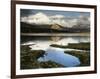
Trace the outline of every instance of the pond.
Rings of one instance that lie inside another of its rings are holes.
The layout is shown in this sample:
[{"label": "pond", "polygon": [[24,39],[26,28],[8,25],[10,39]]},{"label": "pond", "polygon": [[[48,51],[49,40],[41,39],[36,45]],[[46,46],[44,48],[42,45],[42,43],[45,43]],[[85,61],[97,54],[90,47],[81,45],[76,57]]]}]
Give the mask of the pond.
[{"label": "pond", "polygon": [[64,66],[65,66],[69,67],[70,65],[70,67],[73,66],[79,65],[80,63],[79,59],[77,57],[67,54],[64,53],[64,50],[63,50],[59,48],[50,47],[50,49],[49,47],[46,51],[46,55],[45,53],[44,57],[41,57],[37,60],[41,62],[41,61],[44,62],[42,61],[46,62],[44,61],[50,61],[50,60],[60,64]]}]

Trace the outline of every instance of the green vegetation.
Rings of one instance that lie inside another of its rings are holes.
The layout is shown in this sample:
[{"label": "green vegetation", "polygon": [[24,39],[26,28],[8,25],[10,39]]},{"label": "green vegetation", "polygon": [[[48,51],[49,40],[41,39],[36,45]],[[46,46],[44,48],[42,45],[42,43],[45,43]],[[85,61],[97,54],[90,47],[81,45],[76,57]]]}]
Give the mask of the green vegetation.
[{"label": "green vegetation", "polygon": [[62,45],[52,44],[49,46],[54,47],[63,48],[67,48],[69,46],[65,45]]},{"label": "green vegetation", "polygon": [[76,49],[85,50],[90,50],[90,43],[76,43],[78,44],[74,43],[70,44],[72,43],[68,44],[68,48]]},{"label": "green vegetation", "polygon": [[29,46],[25,45],[27,46],[21,46],[21,69],[28,69],[35,68],[39,67],[37,59],[40,57],[42,57],[44,55],[45,51],[41,50],[33,50],[35,51],[30,50]]},{"label": "green vegetation", "polygon": [[90,43],[88,42],[86,43],[70,43],[67,45],[59,45],[55,44],[49,45],[53,47],[66,48],[76,49],[83,50],[90,50]]},{"label": "green vegetation", "polygon": [[21,69],[30,69],[43,68],[48,68],[61,67],[65,67],[61,65],[52,61],[43,62],[39,62],[38,59],[39,57],[43,57],[45,53],[45,51],[43,50],[30,50],[31,48],[27,45],[23,46],[21,46]]},{"label": "green vegetation", "polygon": [[90,52],[78,51],[65,51],[66,54],[68,54],[78,57],[81,63],[79,66],[89,66],[90,64]]}]

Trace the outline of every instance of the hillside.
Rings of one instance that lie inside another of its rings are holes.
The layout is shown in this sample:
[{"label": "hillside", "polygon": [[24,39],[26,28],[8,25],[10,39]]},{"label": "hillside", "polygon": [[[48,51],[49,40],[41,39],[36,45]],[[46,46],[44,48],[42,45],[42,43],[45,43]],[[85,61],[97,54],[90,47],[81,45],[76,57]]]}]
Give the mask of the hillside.
[{"label": "hillside", "polygon": [[40,24],[42,25],[36,24],[30,24],[23,22],[19,23],[21,24],[21,33],[76,33],[85,32],[89,32],[90,31],[89,28],[83,28],[85,27],[82,28],[78,26],[69,28],[68,27],[64,27],[58,24],[50,24],[52,25],[44,24]]}]

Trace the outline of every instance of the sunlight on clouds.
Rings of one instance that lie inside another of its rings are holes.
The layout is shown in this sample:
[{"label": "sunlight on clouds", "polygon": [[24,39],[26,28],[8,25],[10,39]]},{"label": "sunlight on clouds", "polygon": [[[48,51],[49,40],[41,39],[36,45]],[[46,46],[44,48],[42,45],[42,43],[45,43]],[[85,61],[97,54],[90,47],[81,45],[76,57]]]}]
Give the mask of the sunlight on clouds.
[{"label": "sunlight on clouds", "polygon": [[87,24],[89,28],[90,21],[90,17],[89,16],[79,15],[78,18],[73,17],[75,18],[70,17],[66,17],[63,15],[56,15],[58,14],[50,16],[49,16],[42,12],[38,12],[38,13],[32,15],[32,14],[26,17],[27,16],[21,17],[21,22],[24,22],[32,24],[50,24],[48,25],[53,24],[58,24],[64,27],[72,27],[76,25],[82,25],[87,26]]}]

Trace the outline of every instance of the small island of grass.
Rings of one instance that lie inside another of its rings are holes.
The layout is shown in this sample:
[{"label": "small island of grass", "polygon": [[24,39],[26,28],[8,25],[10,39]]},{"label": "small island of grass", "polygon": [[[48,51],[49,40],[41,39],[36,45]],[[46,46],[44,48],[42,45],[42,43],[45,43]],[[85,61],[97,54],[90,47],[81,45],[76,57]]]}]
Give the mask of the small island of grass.
[{"label": "small island of grass", "polygon": [[70,43],[67,45],[62,45],[52,44],[49,46],[53,47],[64,48],[76,49],[83,50],[90,50],[90,43],[88,42],[86,43]]}]

